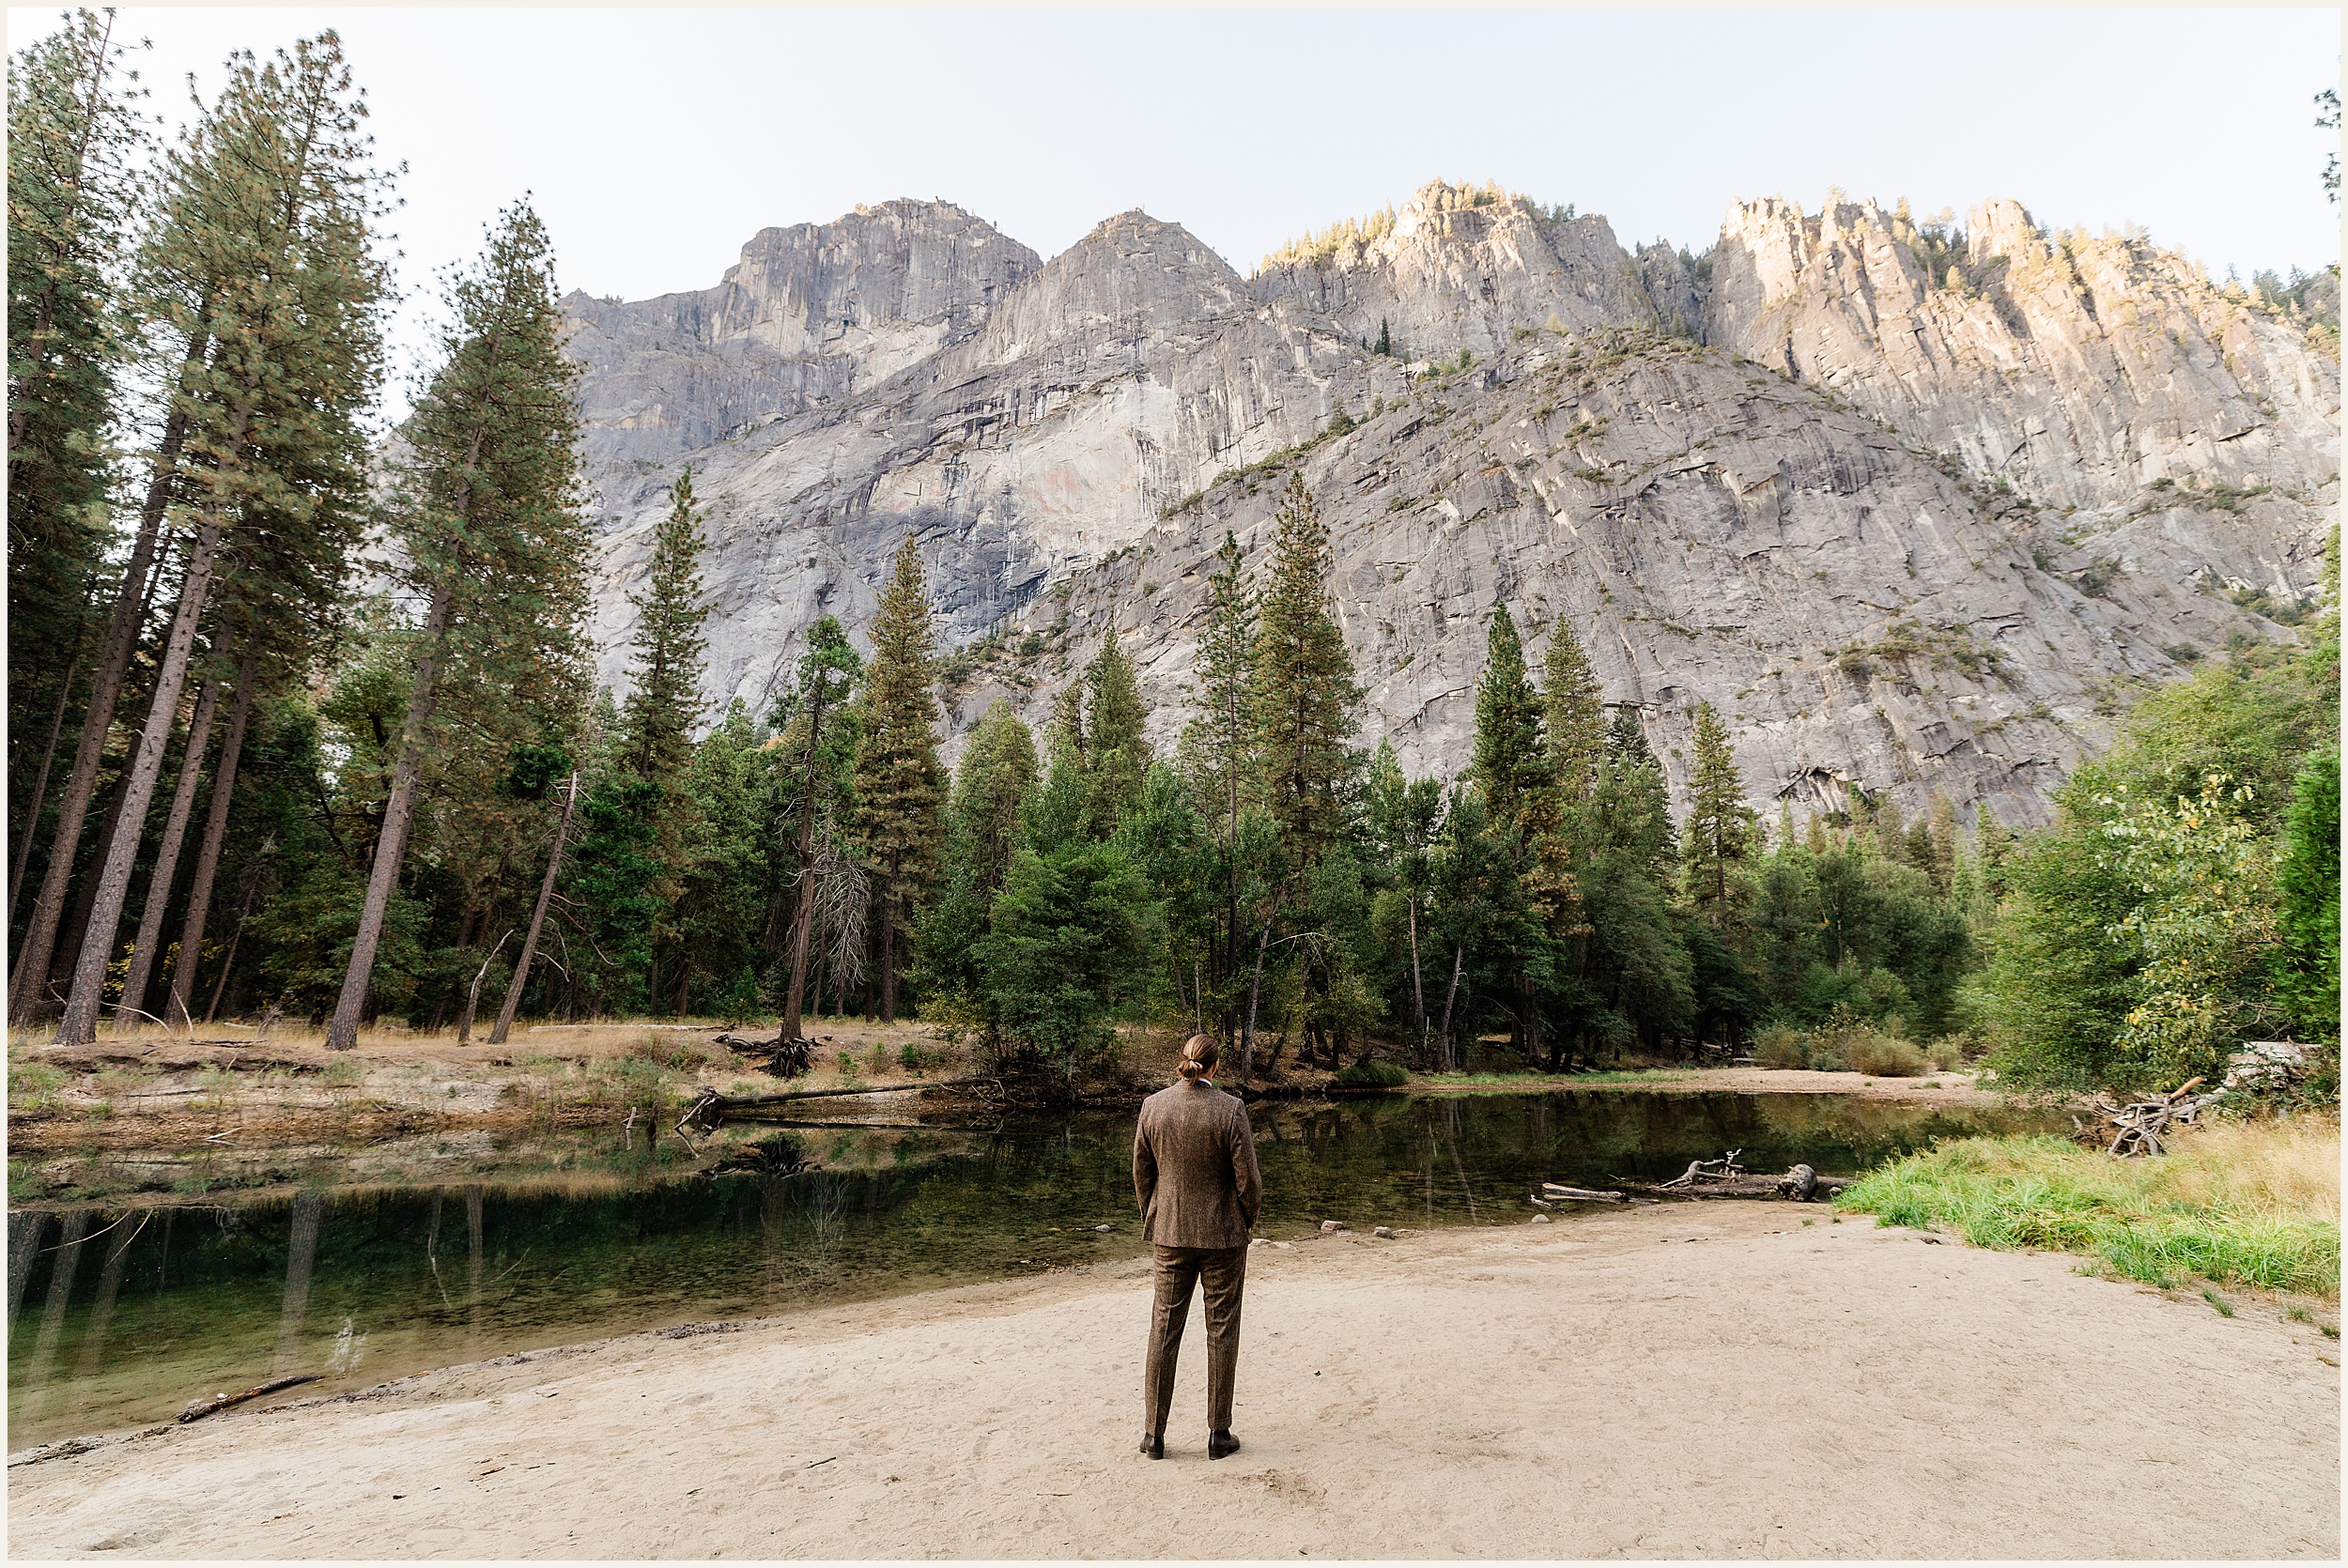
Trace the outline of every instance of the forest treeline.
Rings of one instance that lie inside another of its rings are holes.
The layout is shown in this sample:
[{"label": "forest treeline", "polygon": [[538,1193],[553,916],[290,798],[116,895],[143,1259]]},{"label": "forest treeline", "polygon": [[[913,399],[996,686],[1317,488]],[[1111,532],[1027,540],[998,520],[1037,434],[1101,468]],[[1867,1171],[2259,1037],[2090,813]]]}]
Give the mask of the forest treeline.
[{"label": "forest treeline", "polygon": [[[154,147],[110,15],[83,14],[9,61],[10,1019],[84,1042],[105,1022],[273,1017],[323,1022],[339,1048],[378,1018],[502,1039],[517,1017],[711,1016],[801,1031],[822,1011],[919,1017],[976,1037],[998,1062],[1077,1078],[1111,1052],[1120,1020],[1219,1032],[1246,1073],[1280,1059],[1336,1068],[1378,1057],[1459,1068],[1482,1038],[1550,1070],[1762,1038],[1787,1061],[1936,1042],[1993,1047],[2009,1081],[2061,1084],[2177,1076],[2258,1033],[2337,1038],[2337,612],[2282,651],[2249,642],[2142,704],[2123,744],[2065,789],[2058,826],[2020,837],[1939,800],[1915,822],[1865,791],[1802,820],[1753,811],[1720,715],[1699,706],[1679,819],[1637,705],[1607,702],[1572,624],[1491,610],[1472,760],[1457,779],[1407,777],[1391,746],[1357,745],[1361,692],[1330,604],[1328,530],[1293,467],[1262,560],[1222,541],[1178,745],[1153,751],[1133,666],[1114,638],[1067,681],[1040,733],[997,702],[946,770],[926,569],[908,537],[868,626],[816,621],[771,708],[703,711],[703,511],[680,476],[641,586],[624,695],[595,684],[575,391],[548,235],[525,201],[499,215],[478,257],[447,276],[437,360],[392,439],[369,429],[383,374],[385,180],[363,133],[364,105],[331,32],[267,59],[234,56],[224,86],[169,147]],[[363,578],[352,564],[372,539],[391,564]]]}]

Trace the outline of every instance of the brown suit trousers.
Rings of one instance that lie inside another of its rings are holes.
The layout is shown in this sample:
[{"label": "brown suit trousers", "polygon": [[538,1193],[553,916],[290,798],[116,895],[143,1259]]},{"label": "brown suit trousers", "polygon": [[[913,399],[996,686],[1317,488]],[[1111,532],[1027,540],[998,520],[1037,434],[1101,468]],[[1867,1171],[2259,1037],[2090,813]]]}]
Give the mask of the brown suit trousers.
[{"label": "brown suit trousers", "polygon": [[1154,1297],[1145,1376],[1145,1431],[1163,1437],[1170,1411],[1178,1356],[1195,1286],[1203,1283],[1208,1360],[1208,1422],[1210,1432],[1230,1429],[1247,1248],[1188,1248],[1159,1245],[1154,1248]]}]

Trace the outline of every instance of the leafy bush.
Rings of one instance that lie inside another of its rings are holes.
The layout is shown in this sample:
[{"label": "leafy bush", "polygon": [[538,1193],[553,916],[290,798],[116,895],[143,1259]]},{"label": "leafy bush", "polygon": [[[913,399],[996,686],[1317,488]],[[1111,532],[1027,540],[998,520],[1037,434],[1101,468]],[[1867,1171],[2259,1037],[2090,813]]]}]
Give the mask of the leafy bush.
[{"label": "leafy bush", "polygon": [[1892,1035],[1866,1029],[1852,1040],[1849,1058],[1855,1070],[1873,1076],[1891,1077],[1921,1077],[1932,1068],[1923,1052],[1911,1042]]},{"label": "leafy bush", "polygon": [[1770,1068],[1796,1069],[1807,1068],[1810,1062],[1809,1042],[1804,1035],[1788,1024],[1778,1022],[1765,1027],[1756,1037],[1753,1053],[1759,1065]]},{"label": "leafy bush", "polygon": [[1336,1074],[1333,1081],[1336,1085],[1349,1088],[1387,1088],[1399,1086],[1408,1083],[1410,1075],[1406,1069],[1396,1064],[1378,1061],[1358,1061],[1344,1068]]}]

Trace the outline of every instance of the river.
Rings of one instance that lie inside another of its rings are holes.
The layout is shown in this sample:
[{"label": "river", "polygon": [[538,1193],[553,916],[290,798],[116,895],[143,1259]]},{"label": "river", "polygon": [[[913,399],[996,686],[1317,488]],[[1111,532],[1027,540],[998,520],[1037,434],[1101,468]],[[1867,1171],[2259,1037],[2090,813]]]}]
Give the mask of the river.
[{"label": "river", "polygon": [[[293,1397],[368,1386],[409,1372],[651,1328],[769,1314],[1134,1255],[1145,1251],[1129,1183],[1132,1113],[1018,1117],[984,1130],[847,1126],[735,1131],[722,1157],[612,1136],[590,1168],[387,1183],[314,1178],[288,1194],[13,1208],[9,1217],[8,1449],[166,1419],[193,1400],[300,1372],[324,1375]],[[1735,1146],[1757,1172],[1805,1161],[1826,1173],[1855,1173],[1940,1138],[2032,1126],[2019,1112],[1936,1109],[1838,1096],[1583,1092],[1365,1099],[1308,1106],[1258,1106],[1254,1114],[1267,1200],[1259,1234],[1290,1238],[1336,1218],[1353,1228],[1522,1224],[1539,1181],[1599,1187],[1614,1177],[1660,1179]]]}]

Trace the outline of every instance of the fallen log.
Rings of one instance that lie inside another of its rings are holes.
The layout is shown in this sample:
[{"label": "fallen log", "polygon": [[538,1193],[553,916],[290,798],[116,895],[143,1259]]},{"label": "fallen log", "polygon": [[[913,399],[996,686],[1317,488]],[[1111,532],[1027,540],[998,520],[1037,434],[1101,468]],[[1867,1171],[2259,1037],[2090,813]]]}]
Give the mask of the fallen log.
[{"label": "fallen log", "polygon": [[677,1122],[677,1131],[696,1130],[704,1132],[714,1130],[727,1116],[755,1111],[761,1107],[821,1099],[916,1092],[932,1088],[991,1085],[1000,1094],[1001,1079],[992,1075],[978,1075],[932,1082],[849,1088],[815,1089],[738,1097],[727,1096],[704,1086]]},{"label": "fallen log", "polygon": [[324,1374],[306,1374],[276,1378],[235,1394],[224,1393],[192,1403],[176,1419],[178,1423],[188,1423],[268,1394],[323,1379]]},{"label": "fallen log", "polygon": [[1623,1200],[1624,1194],[1618,1191],[1590,1190],[1565,1186],[1544,1180],[1541,1184],[1545,1195],[1552,1200],[1616,1202]]},{"label": "fallen log", "polygon": [[[1701,1182],[1689,1182],[1686,1176],[1664,1182],[1646,1182],[1616,1177],[1620,1186],[1636,1191],[1678,1197],[1715,1199],[1784,1198],[1802,1203],[1833,1197],[1859,1178],[1851,1176],[1819,1176],[1812,1167],[1799,1164],[1781,1176],[1740,1172],[1725,1176],[1703,1171]],[[1699,1164],[1717,1164],[1721,1161],[1703,1161]],[[1631,1202],[1655,1200],[1632,1198]]]}]

